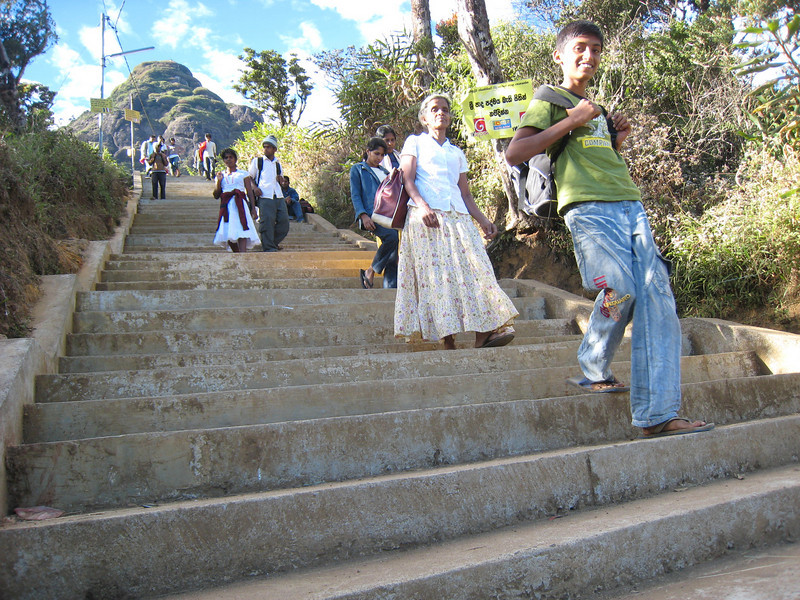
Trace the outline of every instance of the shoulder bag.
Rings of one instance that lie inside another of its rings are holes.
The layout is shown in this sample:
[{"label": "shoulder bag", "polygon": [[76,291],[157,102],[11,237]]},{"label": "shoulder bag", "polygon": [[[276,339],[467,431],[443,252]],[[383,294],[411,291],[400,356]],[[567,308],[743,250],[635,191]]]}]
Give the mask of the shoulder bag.
[{"label": "shoulder bag", "polygon": [[375,195],[373,213],[371,218],[375,223],[384,227],[396,229],[403,229],[407,213],[407,205],[409,197],[404,186],[402,169],[394,167],[380,185]]}]

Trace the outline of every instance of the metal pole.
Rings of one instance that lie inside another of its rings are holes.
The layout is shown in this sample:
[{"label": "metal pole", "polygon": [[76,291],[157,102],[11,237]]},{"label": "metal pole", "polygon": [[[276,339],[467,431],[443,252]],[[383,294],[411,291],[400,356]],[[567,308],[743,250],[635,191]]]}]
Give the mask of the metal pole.
[{"label": "metal pole", "polygon": [[[101,17],[101,79],[100,98],[104,99],[104,77],[105,61],[106,59],[104,49],[105,28],[106,16],[104,12]],[[103,120],[103,114],[102,109],[99,113],[99,153],[102,158],[103,151],[103,132],[102,128]]]}]

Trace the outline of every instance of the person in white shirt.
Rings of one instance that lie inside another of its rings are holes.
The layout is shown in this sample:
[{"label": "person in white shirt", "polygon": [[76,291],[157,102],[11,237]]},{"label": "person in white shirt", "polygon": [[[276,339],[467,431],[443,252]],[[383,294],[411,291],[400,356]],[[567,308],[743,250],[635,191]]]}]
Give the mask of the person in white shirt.
[{"label": "person in white shirt", "polygon": [[404,175],[405,188],[409,195],[408,212],[399,253],[399,269],[394,322],[396,336],[413,340],[443,340],[445,349],[455,349],[455,333],[475,331],[475,347],[480,348],[506,345],[514,338],[514,331],[511,324],[518,313],[511,301],[498,284],[474,218],[487,240],[497,236],[497,228],[478,208],[470,192],[466,176],[468,162],[463,152],[449,142],[445,134],[451,122],[449,98],[441,95],[431,95],[424,100],[419,110],[419,119],[426,131],[418,135],[408,137],[401,153],[401,165]]},{"label": "person in white shirt", "polygon": [[289,231],[289,216],[282,188],[283,179],[281,166],[275,155],[278,148],[278,141],[274,135],[269,135],[262,142],[264,156],[253,158],[249,167],[249,174],[255,185],[256,204],[259,210],[259,232],[262,244],[262,251],[269,252],[278,251],[280,242],[285,238]]},{"label": "person in white shirt", "polygon": [[215,143],[211,139],[212,137],[210,133],[205,134],[206,143],[202,158],[206,179],[211,180],[215,178],[215,174],[216,156],[217,152]]}]

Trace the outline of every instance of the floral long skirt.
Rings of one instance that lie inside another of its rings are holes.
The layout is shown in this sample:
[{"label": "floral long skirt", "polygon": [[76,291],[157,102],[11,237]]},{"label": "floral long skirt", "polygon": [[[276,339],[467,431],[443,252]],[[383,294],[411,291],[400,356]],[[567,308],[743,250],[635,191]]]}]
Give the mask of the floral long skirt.
[{"label": "floral long skirt", "polygon": [[422,221],[421,211],[410,206],[399,249],[398,283],[394,317],[395,337],[404,337],[410,341],[436,341],[449,335],[467,331],[486,332],[511,324],[518,312],[509,298],[499,286],[483,244],[479,229],[469,214],[435,211],[440,220],[440,228],[429,228]]}]

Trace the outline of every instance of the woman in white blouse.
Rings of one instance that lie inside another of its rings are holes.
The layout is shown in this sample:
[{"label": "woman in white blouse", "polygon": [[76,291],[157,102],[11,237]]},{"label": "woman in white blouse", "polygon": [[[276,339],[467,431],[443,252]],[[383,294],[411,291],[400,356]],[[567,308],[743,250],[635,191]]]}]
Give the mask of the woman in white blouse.
[{"label": "woman in white blouse", "polygon": [[497,236],[497,228],[478,208],[470,192],[466,176],[467,162],[464,153],[449,142],[445,135],[451,121],[449,98],[441,95],[431,95],[422,102],[418,118],[427,131],[407,139],[401,153],[401,166],[409,198],[409,209],[400,247],[398,285],[395,309],[395,335],[409,339],[443,340],[445,349],[455,349],[455,334],[466,331],[475,331],[475,347],[503,346],[515,336],[511,324],[518,313],[510,299],[499,287],[474,219],[488,240]]},{"label": "woman in white blouse", "polygon": [[255,210],[255,199],[253,182],[247,171],[237,169],[237,154],[233,149],[227,148],[220,154],[226,168],[215,175],[215,187],[212,193],[213,197],[220,200],[220,209],[215,237],[213,243],[225,247],[233,252],[245,252],[261,241],[254,222]]}]

